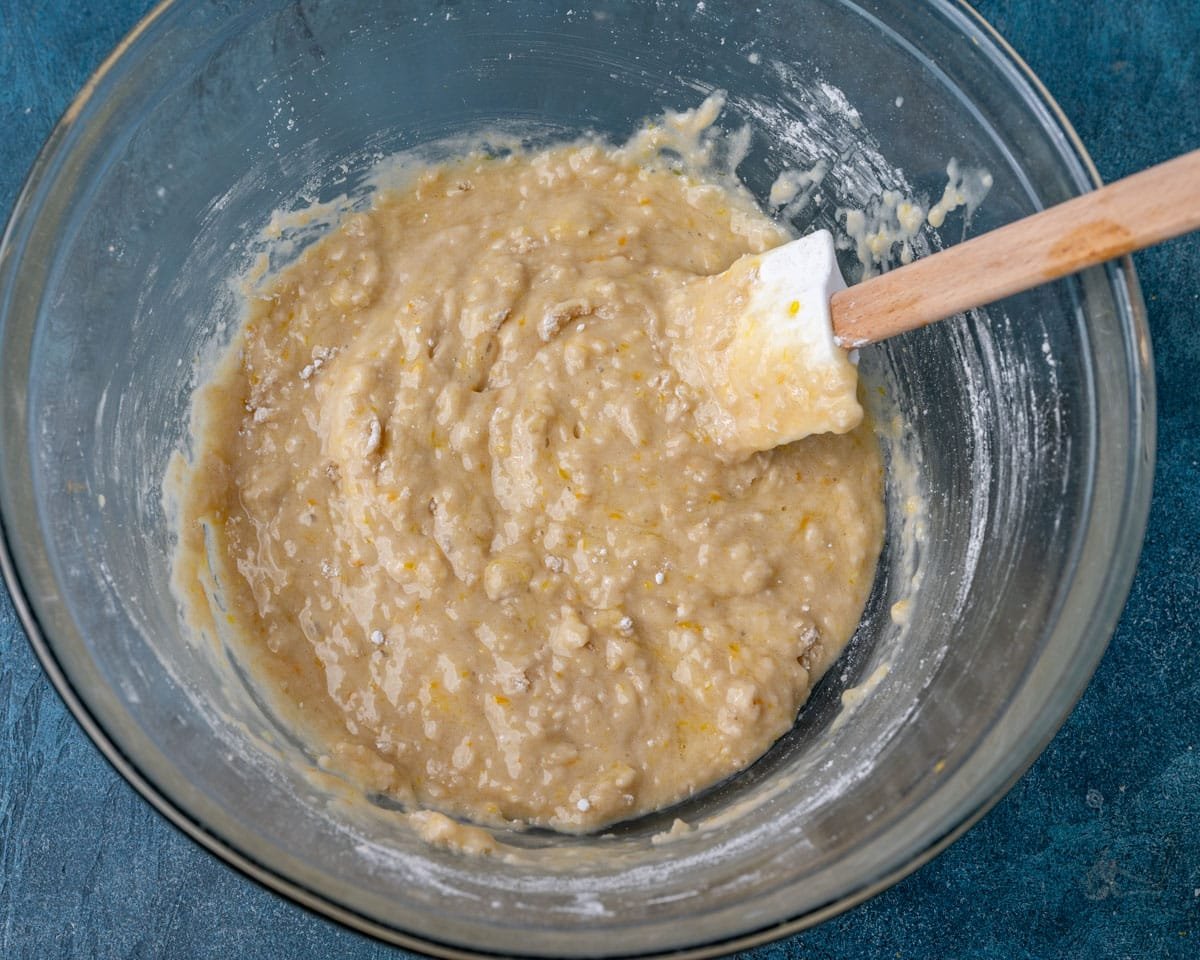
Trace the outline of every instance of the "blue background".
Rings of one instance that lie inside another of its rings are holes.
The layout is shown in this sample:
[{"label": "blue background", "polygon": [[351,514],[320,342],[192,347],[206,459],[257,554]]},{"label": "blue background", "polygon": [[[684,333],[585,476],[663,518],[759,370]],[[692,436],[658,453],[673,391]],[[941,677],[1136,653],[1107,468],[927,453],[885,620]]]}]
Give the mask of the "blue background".
[{"label": "blue background", "polygon": [[[810,958],[1200,958],[1200,682],[1197,672],[1200,603],[1200,414],[1196,386],[1200,362],[1200,237],[1195,235],[1135,257],[1148,307],[1159,389],[1159,461],[1149,530],[1137,579],[1114,640],[1085,696],[1041,759],[993,811],[942,856],[878,898],[810,932],[747,954],[755,959]],[[308,957],[397,958],[407,956],[303,911],[236,874],[169,827],[113,772],[71,719],[39,670],[4,591],[0,591],[0,958],[229,958]],[[977,6],[1023,55],[1057,98],[1108,181],[1200,146],[1200,1],[981,0]],[[69,100],[99,62],[148,7],[148,1],[0,0],[0,216],[6,216],[35,153]]]}]

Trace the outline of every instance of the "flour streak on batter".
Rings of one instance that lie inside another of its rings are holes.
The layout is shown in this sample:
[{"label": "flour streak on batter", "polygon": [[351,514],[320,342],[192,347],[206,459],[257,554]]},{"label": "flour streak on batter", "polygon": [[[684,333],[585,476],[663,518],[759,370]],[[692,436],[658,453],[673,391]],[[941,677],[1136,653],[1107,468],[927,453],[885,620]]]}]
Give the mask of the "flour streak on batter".
[{"label": "flour streak on batter", "polygon": [[666,306],[680,286],[788,239],[745,195],[668,165],[593,144],[574,144],[531,154],[473,158],[426,171],[316,244],[269,284],[217,372],[197,395],[197,455],[186,471],[177,580],[196,622],[219,616],[278,708],[337,770],[367,790],[483,823],[516,821],[586,831],[672,803],[747,766],[790,727],[810,688],[855,630],[869,589],[882,538],[882,467],[875,438],[867,426],[730,461],[695,416],[701,401],[667,362],[678,330]]}]

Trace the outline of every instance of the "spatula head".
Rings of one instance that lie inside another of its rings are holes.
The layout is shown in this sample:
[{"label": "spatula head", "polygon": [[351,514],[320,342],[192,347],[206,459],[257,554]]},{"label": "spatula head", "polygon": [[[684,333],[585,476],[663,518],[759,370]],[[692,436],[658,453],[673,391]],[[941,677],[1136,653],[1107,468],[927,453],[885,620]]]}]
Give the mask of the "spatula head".
[{"label": "spatula head", "polygon": [[679,315],[685,327],[672,356],[672,363],[704,399],[698,414],[704,428],[716,442],[736,456],[767,449],[817,433],[850,431],[861,422],[863,412],[857,398],[857,372],[849,353],[835,342],[829,308],[831,294],[846,287],[837,265],[832,236],[824,229],[766,252],[742,257],[723,273],[694,282],[681,291]]}]

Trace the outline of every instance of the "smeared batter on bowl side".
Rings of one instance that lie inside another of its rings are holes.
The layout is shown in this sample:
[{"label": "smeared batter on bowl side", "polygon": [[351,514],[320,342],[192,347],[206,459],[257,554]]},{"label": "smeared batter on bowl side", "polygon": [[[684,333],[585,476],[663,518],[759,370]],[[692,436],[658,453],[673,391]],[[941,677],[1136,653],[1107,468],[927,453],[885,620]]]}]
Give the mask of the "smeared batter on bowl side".
[{"label": "smeared batter on bowl side", "polygon": [[516,821],[581,832],[668,805],[749,765],[791,726],[810,689],[856,629],[870,587],[882,537],[882,464],[869,426],[736,458],[705,433],[697,396],[669,364],[672,345],[687,333],[668,308],[679,287],[789,238],[744,193],[630,152],[584,143],[498,157],[480,155],[420,173],[407,188],[386,192],[278,274],[258,299],[218,371],[197,395],[197,454],[185,473],[178,580],[196,616],[219,615],[238,638],[254,676],[333,769],[370,791],[482,823]]}]

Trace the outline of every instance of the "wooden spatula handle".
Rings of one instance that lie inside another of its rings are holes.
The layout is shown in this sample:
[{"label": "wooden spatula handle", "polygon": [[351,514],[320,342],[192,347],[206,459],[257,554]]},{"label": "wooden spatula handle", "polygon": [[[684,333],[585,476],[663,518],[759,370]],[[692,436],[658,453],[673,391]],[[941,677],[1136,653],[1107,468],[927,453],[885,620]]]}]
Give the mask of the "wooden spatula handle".
[{"label": "wooden spatula handle", "polygon": [[834,334],[846,347],[876,342],[1024,290],[1200,227],[1200,154],[1197,150],[847,289],[830,298]]}]

